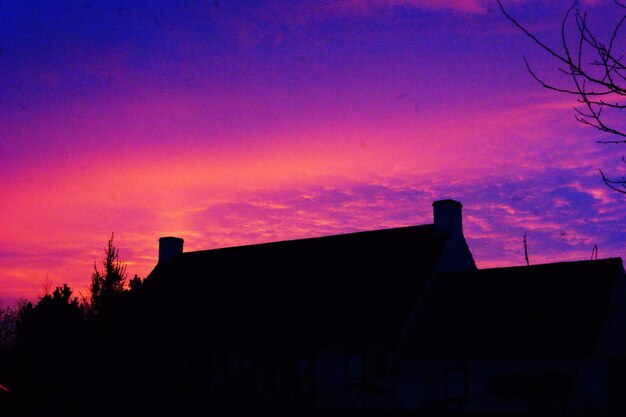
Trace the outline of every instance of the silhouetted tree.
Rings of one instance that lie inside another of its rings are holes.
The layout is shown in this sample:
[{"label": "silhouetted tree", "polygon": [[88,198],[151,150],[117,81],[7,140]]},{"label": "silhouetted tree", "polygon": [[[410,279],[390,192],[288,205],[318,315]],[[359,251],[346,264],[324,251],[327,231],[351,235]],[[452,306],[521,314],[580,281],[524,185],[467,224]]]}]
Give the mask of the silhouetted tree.
[{"label": "silhouetted tree", "polygon": [[135,398],[139,387],[146,383],[144,377],[147,366],[139,353],[144,346],[141,342],[142,329],[139,302],[143,286],[143,280],[135,274],[132,279],[127,279],[126,264],[119,260],[119,251],[114,244],[113,233],[107,243],[100,269],[96,262],[89,287],[87,325],[85,339],[86,353],[84,357],[90,378],[90,389],[82,396],[87,405],[98,408],[90,411],[91,414],[108,416],[118,414],[120,410],[133,414],[128,408],[135,406],[137,410],[146,405]]},{"label": "silhouetted tree", "polygon": [[16,305],[11,305],[0,308],[0,348],[9,349],[13,344],[15,337],[16,326],[19,308],[20,303]]},{"label": "silhouetted tree", "polygon": [[136,273],[128,283],[128,289],[126,290],[130,297],[134,296],[138,294],[142,287],[143,281]]},{"label": "silhouetted tree", "polygon": [[[9,384],[14,368],[15,361],[13,356],[15,343],[15,332],[17,320],[18,309],[18,305],[11,305],[0,308],[0,384]],[[11,394],[7,394],[6,387],[0,387],[0,414],[6,414],[10,413],[14,405],[11,399]]]},{"label": "silhouetted tree", "polygon": [[[593,127],[605,133],[613,135],[613,139],[597,140],[603,144],[626,144],[626,129],[623,125],[624,116],[622,112],[626,110],[626,63],[624,63],[624,45],[620,45],[619,33],[626,18],[626,5],[616,1],[615,6],[622,15],[606,41],[601,40],[595,31],[590,28],[587,22],[587,13],[581,11],[575,2],[566,13],[561,23],[561,51],[549,46],[532,33],[506,11],[500,0],[497,1],[504,15],[516,26],[554,59],[559,66],[559,70],[570,80],[570,86],[561,86],[548,83],[532,69],[527,59],[524,57],[525,64],[532,77],[545,88],[562,93],[577,96],[582,108],[575,108],[575,118],[582,124]],[[613,190],[626,194],[626,176],[609,177],[600,169],[600,174],[605,184]],[[626,165],[626,160],[623,156],[621,161]]]},{"label": "silhouetted tree", "polygon": [[126,265],[119,260],[119,251],[113,244],[113,233],[108,242],[105,251],[105,256],[102,260],[103,270],[98,270],[97,263],[94,262],[94,271],[89,289],[90,293],[89,308],[90,313],[94,315],[98,315],[113,305],[119,303],[124,292],[124,288],[126,280]]},{"label": "silhouetted tree", "polygon": [[52,294],[44,295],[36,305],[26,302],[20,306],[17,317],[16,330],[17,342],[24,344],[37,344],[42,343],[46,345],[64,343],[67,337],[73,337],[84,320],[84,309],[77,297],[72,297],[72,291],[66,283],[56,288]]},{"label": "silhouetted tree", "polygon": [[[145,391],[140,402],[136,397],[139,392],[137,387],[146,382],[143,376],[152,365],[139,354],[145,346],[141,337],[142,323],[139,319],[141,293],[143,289],[143,280],[136,275],[130,280],[126,280],[126,265],[120,261],[118,249],[113,245],[113,233],[107,243],[101,269],[95,262],[89,290],[89,298],[81,303],[66,283],[50,292],[50,282],[46,279],[42,295],[37,302],[22,302],[15,307],[0,309],[0,382],[8,384],[13,392],[20,415],[98,416],[113,415],[128,411],[131,406],[139,412],[130,414],[138,415],[146,403],[149,393]],[[78,363],[82,372],[72,371]],[[3,347],[11,341],[9,349]],[[0,403],[0,415],[4,414]]]},{"label": "silhouetted tree", "polygon": [[[64,283],[50,294],[46,294],[35,304],[28,302],[22,304],[18,311],[16,326],[15,364],[11,382],[17,395],[21,396],[28,413],[39,414],[67,414],[72,407],[73,398],[71,394],[80,386],[81,380],[71,369],[74,361],[79,360],[83,345],[84,309],[77,297],[72,297],[72,290]],[[29,402],[29,398],[38,400]]]}]

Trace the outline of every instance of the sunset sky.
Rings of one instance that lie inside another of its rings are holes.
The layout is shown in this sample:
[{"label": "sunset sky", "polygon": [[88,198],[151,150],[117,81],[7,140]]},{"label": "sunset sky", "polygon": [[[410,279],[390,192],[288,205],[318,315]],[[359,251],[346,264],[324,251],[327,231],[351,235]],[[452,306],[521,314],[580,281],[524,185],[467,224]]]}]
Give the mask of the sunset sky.
[{"label": "sunset sky", "polygon": [[[111,234],[130,275],[146,276],[156,263],[159,236],[183,237],[186,251],[427,223],[432,222],[432,200],[453,198],[463,202],[465,235],[479,267],[523,265],[523,234],[527,231],[530,263],[589,259],[596,243],[601,258],[625,255],[626,198],[603,185],[597,169],[619,175],[626,146],[596,144],[604,135],[573,120],[575,99],[544,89],[526,72],[523,56],[548,80],[561,81],[555,62],[505,19],[494,0],[330,0],[188,1],[126,1],[74,0],[49,2],[0,1],[0,184],[3,194],[0,210],[0,299],[40,296],[44,279],[54,286],[66,283],[83,294]],[[508,0],[503,2],[509,11],[548,44],[558,47],[561,21],[571,1]],[[579,6],[589,12],[591,25],[601,32],[616,24],[622,12],[610,1],[580,1]]]}]

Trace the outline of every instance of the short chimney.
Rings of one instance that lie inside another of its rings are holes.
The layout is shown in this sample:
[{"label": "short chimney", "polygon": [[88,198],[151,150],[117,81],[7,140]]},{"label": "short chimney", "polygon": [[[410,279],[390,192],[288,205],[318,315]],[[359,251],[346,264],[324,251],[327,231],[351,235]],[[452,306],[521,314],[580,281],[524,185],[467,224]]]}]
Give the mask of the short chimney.
[{"label": "short chimney", "polygon": [[434,218],[434,228],[436,233],[463,234],[462,229],[462,204],[457,201],[449,199],[441,200],[433,202]]},{"label": "short chimney", "polygon": [[184,241],[182,238],[172,237],[161,237],[159,240],[159,248],[158,263],[160,264],[168,261],[177,255],[182,254],[183,252],[183,245]]}]

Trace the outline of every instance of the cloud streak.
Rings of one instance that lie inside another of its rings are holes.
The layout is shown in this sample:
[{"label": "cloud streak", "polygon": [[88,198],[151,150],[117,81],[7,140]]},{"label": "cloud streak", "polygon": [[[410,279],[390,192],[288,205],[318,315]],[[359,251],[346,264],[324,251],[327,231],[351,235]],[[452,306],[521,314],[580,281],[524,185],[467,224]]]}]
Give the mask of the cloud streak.
[{"label": "cloud streak", "polygon": [[[211,192],[205,197],[193,190],[195,205],[174,204],[168,210],[146,213],[144,209],[128,207],[115,228],[122,259],[129,263],[129,272],[145,276],[156,262],[158,236],[174,234],[184,238],[186,250],[198,250],[421,224],[432,223],[432,201],[444,198],[454,198],[463,202],[465,233],[479,267],[518,265],[523,264],[522,235],[527,231],[531,263],[587,259],[594,244],[598,245],[601,257],[622,256],[619,249],[626,246],[626,238],[620,233],[622,222],[622,201],[602,185],[594,172],[580,167],[557,167],[543,169],[524,169],[513,175],[494,175],[456,180],[444,177],[407,175],[372,177],[368,180],[355,180],[339,177],[318,178],[311,182],[279,185],[270,189],[250,189],[233,193]],[[48,240],[37,239],[37,245],[17,244],[0,248],[0,273],[5,281],[13,283],[4,290],[12,296],[27,295],[37,288],[46,275],[55,283],[68,282],[81,291],[85,290],[95,261],[99,260],[109,232],[105,227],[114,225],[105,216],[103,224],[89,220],[77,229],[68,225],[55,230]],[[81,230],[100,230],[99,234],[83,234]]]},{"label": "cloud streak", "polygon": [[[453,184],[416,178],[383,178],[375,182],[350,183],[339,186],[314,186],[263,194],[243,203],[231,202],[217,204],[195,213],[191,228],[198,231],[198,241],[191,244],[197,249],[231,246],[245,242],[254,243],[427,223],[432,222],[431,203],[437,199],[451,197],[461,200],[465,206],[465,221],[466,235],[479,265],[483,267],[521,264],[523,260],[522,235],[528,231],[532,263],[540,263],[587,258],[594,244],[599,246],[603,256],[622,256],[619,250],[625,239],[616,232],[619,228],[621,201],[599,185],[590,185],[598,179],[579,169],[557,169],[522,172],[523,178],[490,177]],[[585,185],[567,185],[572,177],[582,178]]]}]

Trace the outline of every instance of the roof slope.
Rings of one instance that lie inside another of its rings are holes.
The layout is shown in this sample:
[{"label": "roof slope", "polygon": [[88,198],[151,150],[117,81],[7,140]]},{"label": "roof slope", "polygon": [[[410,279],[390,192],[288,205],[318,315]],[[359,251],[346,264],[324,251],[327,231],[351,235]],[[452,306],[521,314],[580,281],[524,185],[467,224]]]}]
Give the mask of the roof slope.
[{"label": "roof slope", "polygon": [[493,357],[499,355],[589,355],[595,352],[597,339],[607,312],[614,282],[623,272],[622,260],[618,258],[600,260],[558,263],[520,267],[500,268],[454,273],[443,273],[436,276],[433,290],[418,321],[417,331],[412,344],[417,352],[429,355],[476,355]]},{"label": "roof slope", "polygon": [[297,343],[345,343],[371,341],[398,337],[436,263],[447,237],[435,234],[432,225],[424,225],[229,248],[183,253],[164,265],[157,266],[146,281],[154,298],[186,312],[188,320],[213,339],[233,343],[282,343],[286,341]]}]

